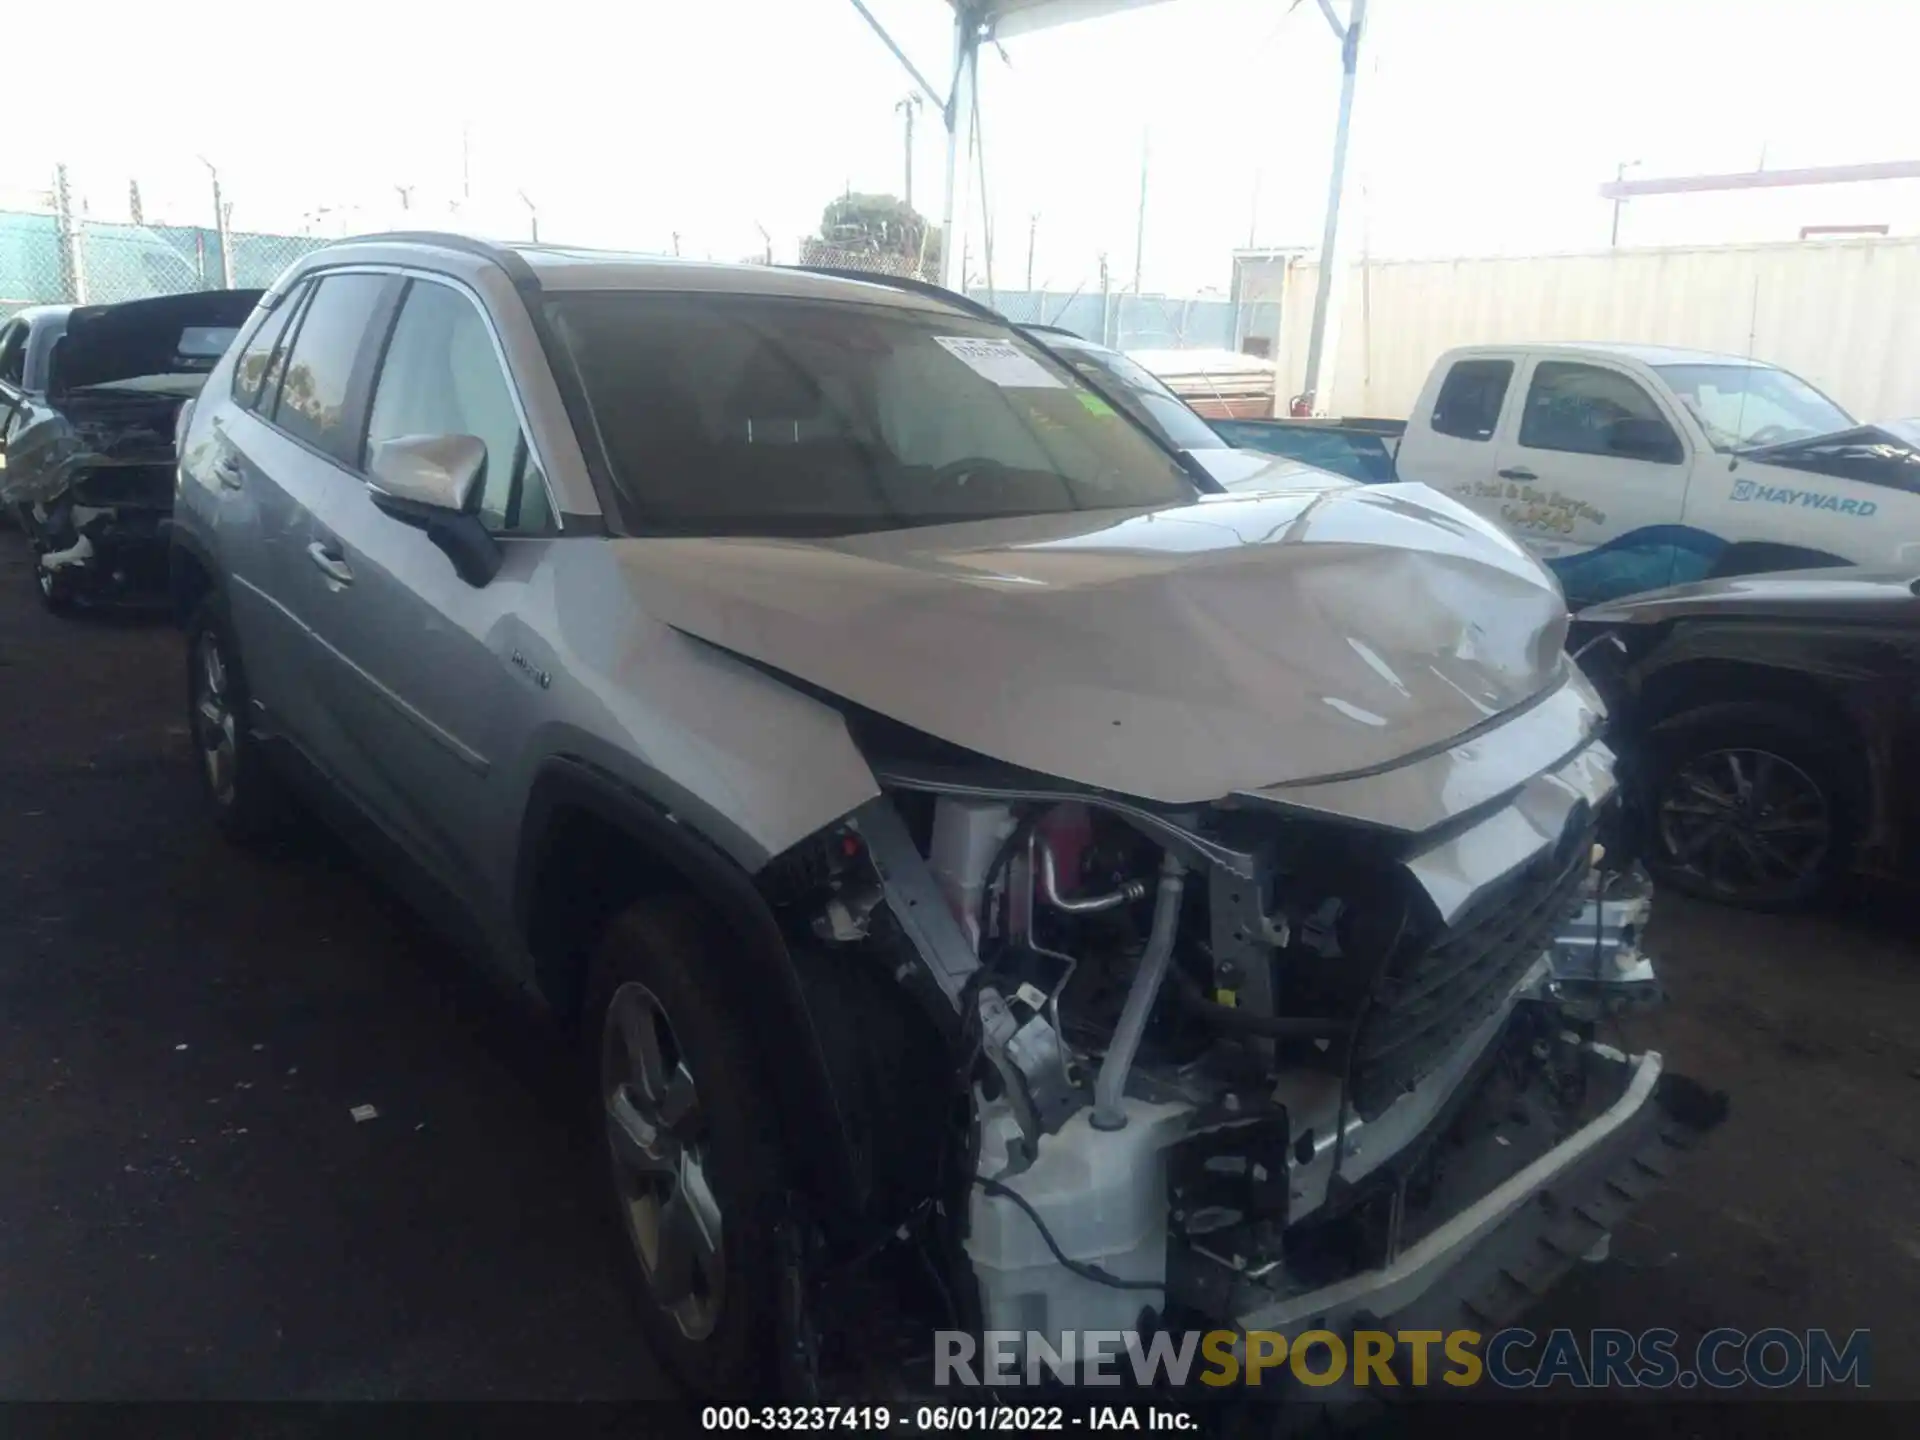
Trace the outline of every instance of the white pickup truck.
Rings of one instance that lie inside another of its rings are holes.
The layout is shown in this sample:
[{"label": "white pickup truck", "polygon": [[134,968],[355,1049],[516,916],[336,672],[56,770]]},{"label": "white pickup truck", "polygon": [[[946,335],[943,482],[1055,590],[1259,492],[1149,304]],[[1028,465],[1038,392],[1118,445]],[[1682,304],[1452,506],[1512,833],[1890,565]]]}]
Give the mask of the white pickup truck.
[{"label": "white pickup truck", "polygon": [[1476,346],[1449,351],[1435,364],[1409,420],[1215,420],[1212,426],[1234,445],[1306,462],[1367,483],[1396,479],[1424,482],[1504,525],[1556,572],[1569,601],[1577,607],[1671,584],[1776,570],[1840,564],[1920,567],[1920,420],[1862,425],[1807,382],[1779,367],[1731,356],[1651,346],[1525,344]]},{"label": "white pickup truck", "polygon": [[1647,345],[1529,345],[1464,347],[1441,356],[1425,384],[1394,457],[1399,478],[1424,482],[1503,524],[1554,570],[1575,606],[1704,578],[1831,564],[1920,565],[1920,423],[1862,425],[1804,380],[1778,367],[1730,356]]}]

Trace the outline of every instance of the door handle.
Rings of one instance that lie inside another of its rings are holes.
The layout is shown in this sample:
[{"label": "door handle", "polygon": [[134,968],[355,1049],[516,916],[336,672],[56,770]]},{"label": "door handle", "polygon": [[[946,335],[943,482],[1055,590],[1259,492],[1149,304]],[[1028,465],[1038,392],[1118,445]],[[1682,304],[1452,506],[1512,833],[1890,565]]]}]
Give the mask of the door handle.
[{"label": "door handle", "polygon": [[308,545],[307,554],[312,563],[333,581],[342,585],[350,585],[354,578],[353,572],[338,552],[329,548],[325,543],[316,541]]},{"label": "door handle", "polygon": [[1513,467],[1500,470],[1496,472],[1499,478],[1515,481],[1526,482],[1531,482],[1538,479],[1537,475],[1529,469],[1522,467]]},{"label": "door handle", "polygon": [[211,467],[220,484],[227,489],[236,490],[242,487],[244,478],[243,472],[237,460],[229,454],[223,454],[214,460]]}]

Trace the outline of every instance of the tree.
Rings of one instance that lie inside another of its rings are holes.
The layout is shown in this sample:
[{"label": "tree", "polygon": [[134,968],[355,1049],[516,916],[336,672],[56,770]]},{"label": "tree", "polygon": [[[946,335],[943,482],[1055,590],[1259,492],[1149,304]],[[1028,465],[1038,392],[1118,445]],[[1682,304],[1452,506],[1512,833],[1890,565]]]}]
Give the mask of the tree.
[{"label": "tree", "polygon": [[893,194],[848,193],[831,201],[823,211],[817,242],[827,248],[885,257],[926,273],[938,272],[941,236],[919,213]]}]

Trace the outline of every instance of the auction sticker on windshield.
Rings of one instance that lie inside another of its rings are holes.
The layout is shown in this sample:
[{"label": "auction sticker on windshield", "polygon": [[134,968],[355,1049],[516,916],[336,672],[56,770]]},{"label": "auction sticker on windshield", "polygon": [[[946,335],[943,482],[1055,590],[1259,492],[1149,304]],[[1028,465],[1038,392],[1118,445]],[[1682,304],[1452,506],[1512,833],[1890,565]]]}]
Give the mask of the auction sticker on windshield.
[{"label": "auction sticker on windshield", "polygon": [[1010,341],[969,337],[935,335],[931,338],[987,381],[1002,388],[1062,388],[1061,381]]}]

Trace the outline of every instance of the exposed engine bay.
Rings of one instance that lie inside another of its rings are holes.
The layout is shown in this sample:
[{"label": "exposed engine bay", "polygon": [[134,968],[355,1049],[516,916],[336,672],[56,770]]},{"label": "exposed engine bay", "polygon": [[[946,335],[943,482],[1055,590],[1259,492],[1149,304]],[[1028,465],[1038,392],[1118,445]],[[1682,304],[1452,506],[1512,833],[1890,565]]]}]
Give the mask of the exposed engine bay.
[{"label": "exposed engine bay", "polygon": [[[1422,837],[1396,835],[1248,802],[1177,812],[1094,793],[1000,792],[896,766],[884,794],[770,873],[778,909],[829,956],[859,951],[914,994],[939,1037],[955,1122],[932,1146],[873,1137],[877,1171],[894,1155],[914,1173],[892,1175],[902,1213],[944,1216],[961,1327],[1028,1334],[1145,1329],[1188,1319],[1253,1328],[1380,1314],[1430,1298],[1464,1255],[1589,1150],[1651,1116],[1659,1056],[1626,1057],[1595,1040],[1596,1022],[1658,998],[1652,967],[1639,948],[1650,892],[1638,868],[1607,863],[1610,759],[1596,742],[1502,806]],[[938,1114],[938,1096],[895,1113]],[[1605,1241],[1604,1227],[1580,1240],[1580,1254]]]}]

